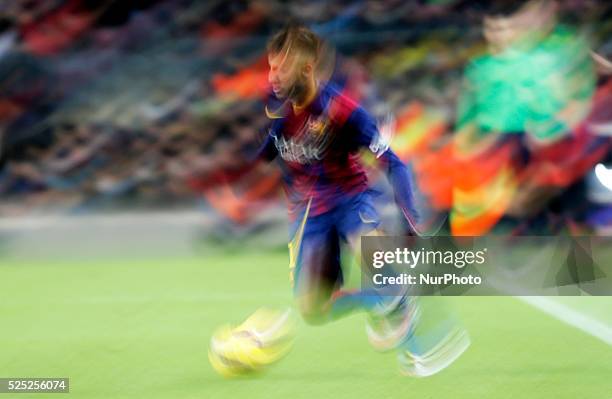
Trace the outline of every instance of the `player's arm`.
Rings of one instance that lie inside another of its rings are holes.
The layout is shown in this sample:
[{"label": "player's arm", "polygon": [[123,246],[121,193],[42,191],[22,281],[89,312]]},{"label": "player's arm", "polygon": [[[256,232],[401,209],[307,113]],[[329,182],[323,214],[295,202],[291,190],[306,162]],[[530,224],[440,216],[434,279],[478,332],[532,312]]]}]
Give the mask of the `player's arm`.
[{"label": "player's arm", "polygon": [[355,132],[356,145],[360,148],[366,148],[375,153],[378,160],[379,167],[384,170],[391,185],[394,191],[395,201],[412,227],[418,220],[418,214],[414,202],[411,180],[411,174],[408,168],[390,148],[380,134],[374,119],[361,107],[356,107],[348,118],[347,123],[352,131]]},{"label": "player's arm", "polygon": [[273,129],[271,129],[266,135],[262,143],[255,154],[252,158],[250,163],[256,164],[261,161],[269,162],[275,159],[278,154],[278,152],[274,142]]}]

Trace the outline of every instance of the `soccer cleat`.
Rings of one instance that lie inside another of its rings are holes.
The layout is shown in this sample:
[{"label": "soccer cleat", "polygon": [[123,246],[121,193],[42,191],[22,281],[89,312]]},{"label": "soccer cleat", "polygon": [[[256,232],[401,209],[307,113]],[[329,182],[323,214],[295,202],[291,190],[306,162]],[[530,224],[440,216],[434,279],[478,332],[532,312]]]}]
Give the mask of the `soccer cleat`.
[{"label": "soccer cleat", "polygon": [[449,366],[470,346],[470,340],[466,330],[460,327],[451,330],[445,335],[434,345],[427,350],[417,349],[405,344],[400,347],[398,358],[401,373],[405,375],[417,377],[426,377],[437,373]]},{"label": "soccer cleat", "polygon": [[418,377],[426,377],[437,373],[449,366],[469,347],[470,341],[468,333],[459,322],[454,313],[447,307],[442,298],[429,297],[421,298],[420,311],[414,319],[407,336],[398,347],[398,360],[401,374]]},{"label": "soccer cleat", "polygon": [[414,318],[418,316],[418,304],[417,297],[409,296],[405,292],[403,295],[388,297],[393,299],[380,307],[376,311],[369,314],[366,324],[366,332],[370,343],[377,351],[387,351],[398,347],[409,335]]}]

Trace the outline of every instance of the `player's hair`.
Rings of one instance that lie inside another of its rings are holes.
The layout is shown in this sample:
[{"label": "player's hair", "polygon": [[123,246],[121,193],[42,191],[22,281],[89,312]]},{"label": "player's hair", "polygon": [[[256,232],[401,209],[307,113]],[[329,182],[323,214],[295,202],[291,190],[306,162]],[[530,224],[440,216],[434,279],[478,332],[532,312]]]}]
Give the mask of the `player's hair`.
[{"label": "player's hair", "polygon": [[315,60],[319,59],[322,43],[321,39],[307,27],[297,24],[290,24],[274,35],[268,42],[267,47],[268,53],[275,54],[279,54],[282,52],[296,51],[304,55],[311,57]]}]

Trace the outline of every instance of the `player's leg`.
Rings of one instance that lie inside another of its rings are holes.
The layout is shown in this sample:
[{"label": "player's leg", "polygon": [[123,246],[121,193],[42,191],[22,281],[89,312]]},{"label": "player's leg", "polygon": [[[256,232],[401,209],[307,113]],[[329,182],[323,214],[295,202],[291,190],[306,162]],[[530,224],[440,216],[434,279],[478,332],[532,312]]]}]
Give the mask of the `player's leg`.
[{"label": "player's leg", "polygon": [[[332,312],[337,318],[356,310],[365,310],[368,315],[367,319],[366,330],[370,343],[375,349],[383,351],[396,348],[408,337],[413,320],[418,310],[418,298],[409,295],[408,286],[392,287],[383,294],[380,290],[371,289],[351,290],[340,290],[335,294]],[[367,231],[361,230],[349,238],[348,242],[356,262],[360,262],[361,256],[361,236],[367,236],[374,237],[382,235],[379,230]],[[370,273],[368,269],[361,268],[361,273]]]},{"label": "player's leg", "polygon": [[310,232],[303,236],[296,266],[294,270],[294,292],[298,308],[304,320],[312,324],[321,324],[341,318],[357,311],[382,312],[387,303],[386,298],[382,298],[375,290],[341,290],[343,275],[340,259],[340,237],[335,226],[332,225],[322,231]]},{"label": "player's leg", "polygon": [[[354,312],[361,311],[366,311],[371,313],[384,314],[392,298],[383,298],[378,291],[374,289],[365,289],[361,288],[353,289],[347,289],[343,288],[334,292],[330,310],[332,319],[336,319],[344,317]],[[346,261],[357,265],[358,269],[361,260],[360,243],[361,235],[373,236],[381,234],[377,230],[363,229],[348,240],[348,250],[349,254]]]},{"label": "player's leg", "polygon": [[[291,275],[294,285],[294,292],[298,308],[304,319],[310,323],[319,324],[340,318],[358,310],[370,310],[381,301],[374,291],[369,295],[363,292],[356,292],[340,291],[343,281],[340,245],[342,236],[338,230],[346,227],[342,216],[346,209],[352,209],[355,205],[353,200],[346,203],[349,208],[339,207],[333,211],[313,217],[308,217],[308,207],[299,222],[293,224],[293,238],[289,245],[290,253]],[[378,219],[372,206],[370,216],[365,216],[362,212],[365,222],[356,215],[357,220],[351,224],[359,224],[365,231],[375,229]]]},{"label": "player's leg", "polygon": [[340,246],[338,234],[330,221],[317,220],[320,216],[308,222],[313,224],[307,229],[302,236],[293,271],[294,294],[297,306],[304,320],[311,324],[321,324],[329,321],[330,306],[334,294],[341,284],[343,278],[340,263]]},{"label": "player's leg", "polygon": [[[373,203],[371,192],[363,192],[349,199],[338,211],[336,217],[336,228],[341,239],[349,245],[350,261],[359,265],[361,258],[361,237],[368,235],[381,235],[377,229],[379,222],[379,217]],[[358,311],[365,311],[376,314],[386,314],[389,308],[396,308],[398,298],[382,297],[376,289],[361,289],[349,290],[343,289],[335,291],[330,306],[330,319],[337,319]]]},{"label": "player's leg", "polygon": [[[334,294],[330,312],[332,318],[339,318],[356,311],[365,310],[368,314],[367,330],[369,339],[372,345],[379,350],[387,350],[397,347],[408,334],[412,319],[417,309],[416,298],[408,296],[408,287],[390,287],[383,296],[381,291],[376,289],[340,290]],[[372,196],[369,192],[365,192],[348,201],[337,222],[340,235],[347,243],[355,263],[361,264],[361,237],[366,236],[379,236],[383,234],[378,230],[379,218],[373,203]],[[360,268],[362,273],[369,274],[371,270],[364,268]]]},{"label": "player's leg", "polygon": [[301,220],[293,225],[294,237],[289,246],[295,297],[300,313],[308,323],[319,324],[338,319],[357,311],[364,311],[386,315],[390,308],[394,310],[402,297],[383,297],[375,290],[340,290],[343,282],[342,268],[340,261],[340,241],[350,242],[358,246],[360,235],[374,233],[379,223],[378,216],[372,202],[370,194],[366,192],[349,199],[333,212],[308,218],[308,208]]}]

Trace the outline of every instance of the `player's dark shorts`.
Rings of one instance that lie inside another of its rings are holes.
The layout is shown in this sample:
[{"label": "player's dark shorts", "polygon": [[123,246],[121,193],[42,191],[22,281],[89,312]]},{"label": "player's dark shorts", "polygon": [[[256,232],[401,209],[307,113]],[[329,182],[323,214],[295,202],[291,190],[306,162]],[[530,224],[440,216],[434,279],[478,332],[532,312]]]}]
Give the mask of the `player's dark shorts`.
[{"label": "player's dark shorts", "polygon": [[342,284],[343,276],[340,261],[340,249],[342,241],[346,243],[350,239],[356,239],[361,235],[369,233],[378,227],[380,220],[372,198],[377,194],[373,191],[369,190],[348,198],[333,209],[323,214],[306,218],[304,214],[291,225],[290,259],[291,277],[293,282],[294,292],[303,288],[324,284],[331,287],[336,287]]}]

